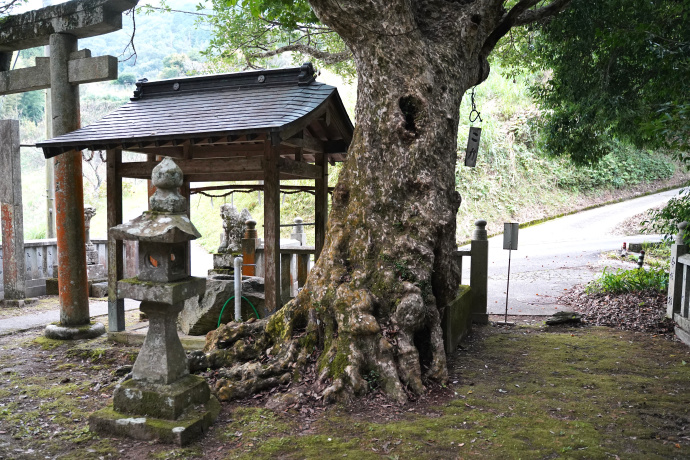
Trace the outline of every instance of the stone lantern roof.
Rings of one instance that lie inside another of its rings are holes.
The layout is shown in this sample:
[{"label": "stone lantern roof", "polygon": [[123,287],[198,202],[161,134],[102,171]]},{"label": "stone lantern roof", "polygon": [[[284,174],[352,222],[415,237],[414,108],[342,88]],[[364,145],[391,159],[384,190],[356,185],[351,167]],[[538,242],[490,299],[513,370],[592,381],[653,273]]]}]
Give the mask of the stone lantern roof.
[{"label": "stone lantern roof", "polygon": [[116,226],[110,230],[111,234],[115,239],[132,240],[155,243],[180,243],[195,239],[201,236],[186,215],[174,214],[168,214],[148,211],[129,222]]},{"label": "stone lantern roof", "polygon": [[178,189],[183,183],[182,171],[171,158],[167,157],[153,169],[152,180],[153,184],[157,189],[149,200],[151,211],[145,212],[140,216],[126,223],[121,224],[110,229],[110,233],[115,239],[130,240],[135,240],[147,243],[165,243],[170,244],[181,243],[199,238],[200,234],[185,213],[186,205],[185,199],[179,194]]}]

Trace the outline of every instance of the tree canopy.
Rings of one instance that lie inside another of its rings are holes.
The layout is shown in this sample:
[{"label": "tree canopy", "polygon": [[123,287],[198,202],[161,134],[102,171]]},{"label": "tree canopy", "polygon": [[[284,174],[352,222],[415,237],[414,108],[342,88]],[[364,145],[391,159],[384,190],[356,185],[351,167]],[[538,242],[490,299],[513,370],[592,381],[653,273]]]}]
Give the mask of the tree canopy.
[{"label": "tree canopy", "polygon": [[307,55],[318,65],[326,65],[342,75],[349,76],[354,75],[354,66],[351,59],[352,55],[339,36],[330,28],[320,22],[306,0],[212,0],[214,14],[206,19],[212,27],[213,35],[208,52],[212,58],[221,60],[233,66],[256,68],[264,65],[268,59],[289,52],[294,53],[294,60],[301,64]]},{"label": "tree canopy", "polygon": [[570,155],[575,161],[587,163],[594,161],[609,152],[609,141],[612,137],[631,142],[637,146],[664,147],[687,150],[690,128],[690,2],[682,0],[573,0],[569,8],[561,14],[523,31],[513,31],[503,44],[502,58],[511,64],[513,72],[528,69],[542,72],[547,77],[533,85],[533,93],[545,111],[545,129],[543,133],[546,146],[553,153]]}]

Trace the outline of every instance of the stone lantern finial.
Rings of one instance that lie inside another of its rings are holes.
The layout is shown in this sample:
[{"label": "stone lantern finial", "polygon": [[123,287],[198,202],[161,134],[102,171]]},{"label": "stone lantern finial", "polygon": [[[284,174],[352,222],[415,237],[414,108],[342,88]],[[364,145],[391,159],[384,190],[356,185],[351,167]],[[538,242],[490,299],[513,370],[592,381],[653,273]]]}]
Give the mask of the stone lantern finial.
[{"label": "stone lantern finial", "polygon": [[156,189],[155,193],[150,197],[149,201],[150,209],[155,212],[174,213],[185,213],[187,206],[186,199],[178,192],[183,183],[183,176],[182,171],[171,158],[166,157],[153,169],[152,176],[152,182]]}]

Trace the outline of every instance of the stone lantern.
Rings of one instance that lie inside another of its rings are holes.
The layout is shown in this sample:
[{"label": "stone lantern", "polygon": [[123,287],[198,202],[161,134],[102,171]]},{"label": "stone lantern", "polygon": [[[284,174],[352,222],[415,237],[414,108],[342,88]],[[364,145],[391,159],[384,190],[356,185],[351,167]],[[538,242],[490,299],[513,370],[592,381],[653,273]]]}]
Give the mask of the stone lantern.
[{"label": "stone lantern", "polygon": [[156,440],[184,445],[205,432],[218,414],[220,404],[210,394],[209,386],[202,377],[189,374],[187,358],[177,332],[177,317],[187,299],[204,294],[206,279],[190,276],[186,261],[188,257],[188,242],[199,237],[199,233],[186,215],[186,199],[179,194],[178,188],[183,184],[182,171],[170,158],[166,158],[153,170],[152,181],[157,189],[149,201],[151,210],[129,222],[110,229],[111,237],[139,241],[139,277],[118,281],[118,298],[130,298],[141,301],[140,310],[149,317],[149,329],[143,345],[133,367],[132,378],[117,386],[114,393],[113,406],[93,414],[90,418],[90,427],[95,431],[105,434],[123,435],[137,439]]}]

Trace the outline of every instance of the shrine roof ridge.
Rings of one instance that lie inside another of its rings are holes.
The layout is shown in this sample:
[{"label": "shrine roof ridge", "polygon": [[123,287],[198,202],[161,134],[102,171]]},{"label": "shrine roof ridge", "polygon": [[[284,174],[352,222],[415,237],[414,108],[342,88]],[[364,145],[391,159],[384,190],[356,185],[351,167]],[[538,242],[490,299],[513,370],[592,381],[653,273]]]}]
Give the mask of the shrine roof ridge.
[{"label": "shrine roof ridge", "polygon": [[177,93],[184,93],[206,91],[239,90],[269,88],[280,86],[305,86],[315,81],[316,72],[311,63],[306,63],[299,67],[255,70],[231,73],[200,76],[190,76],[152,81],[145,79],[139,80],[136,84],[137,88],[131,100],[160,96],[168,97]]}]

